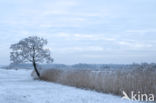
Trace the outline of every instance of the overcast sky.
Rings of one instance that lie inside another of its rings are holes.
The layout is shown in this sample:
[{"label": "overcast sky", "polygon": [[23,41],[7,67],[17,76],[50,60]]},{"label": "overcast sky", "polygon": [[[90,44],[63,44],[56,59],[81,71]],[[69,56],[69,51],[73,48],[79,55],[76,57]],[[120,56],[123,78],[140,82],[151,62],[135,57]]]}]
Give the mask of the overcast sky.
[{"label": "overcast sky", "polygon": [[18,42],[19,40],[29,36],[35,35],[43,37],[49,41],[48,46],[51,50],[55,61],[54,63],[72,64],[79,63],[95,63],[99,64],[104,63],[121,63],[129,63],[138,62],[136,63],[145,62],[156,62],[156,0],[0,0],[0,60],[0,64],[9,64],[9,51],[10,44]]}]

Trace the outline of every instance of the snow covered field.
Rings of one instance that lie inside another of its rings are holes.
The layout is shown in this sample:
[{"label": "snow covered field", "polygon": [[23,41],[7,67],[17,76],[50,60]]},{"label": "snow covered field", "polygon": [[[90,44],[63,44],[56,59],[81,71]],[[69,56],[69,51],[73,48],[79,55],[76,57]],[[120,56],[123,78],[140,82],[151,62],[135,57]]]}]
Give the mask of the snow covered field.
[{"label": "snow covered field", "polygon": [[[34,80],[32,79],[30,75],[31,74],[31,70],[8,70],[0,69],[0,103],[132,103],[132,102],[133,101],[123,100],[122,101],[121,97],[119,97],[107,94],[99,93],[93,91],[77,89],[77,88],[65,86],[57,84],[42,81]],[[133,102],[133,103],[137,103],[138,102]]]}]

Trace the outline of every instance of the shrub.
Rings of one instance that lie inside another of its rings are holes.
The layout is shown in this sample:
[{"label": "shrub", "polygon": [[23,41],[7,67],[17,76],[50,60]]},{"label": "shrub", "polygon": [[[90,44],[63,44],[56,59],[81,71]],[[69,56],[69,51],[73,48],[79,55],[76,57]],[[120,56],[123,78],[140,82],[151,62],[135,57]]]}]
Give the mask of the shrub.
[{"label": "shrub", "polygon": [[156,73],[152,68],[151,70],[145,69],[147,70],[134,69],[130,71],[122,70],[124,69],[114,70],[97,71],[87,70],[78,70],[80,69],[74,70],[55,69],[47,69],[41,71],[41,79],[48,81],[56,82],[59,83],[67,85],[74,86],[80,88],[82,88],[94,90],[101,92],[114,94],[118,95],[122,95],[122,92],[120,92],[124,90],[125,92],[130,94],[131,91],[133,91],[137,93],[139,91],[142,93],[150,94],[152,93],[156,95]]}]

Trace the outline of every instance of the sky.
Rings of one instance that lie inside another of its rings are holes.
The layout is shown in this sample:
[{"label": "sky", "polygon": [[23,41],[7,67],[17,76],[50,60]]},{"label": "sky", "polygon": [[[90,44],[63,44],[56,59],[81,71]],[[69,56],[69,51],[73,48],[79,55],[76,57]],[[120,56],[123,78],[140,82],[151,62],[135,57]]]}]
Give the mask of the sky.
[{"label": "sky", "polygon": [[48,46],[51,50],[52,56],[54,59],[54,63],[69,64],[83,63],[104,64],[112,63],[115,64],[123,64],[149,62],[147,63],[156,62],[156,0],[0,0],[0,64],[10,64],[10,45],[16,43],[20,40],[29,36],[37,36],[42,37],[48,40]]}]

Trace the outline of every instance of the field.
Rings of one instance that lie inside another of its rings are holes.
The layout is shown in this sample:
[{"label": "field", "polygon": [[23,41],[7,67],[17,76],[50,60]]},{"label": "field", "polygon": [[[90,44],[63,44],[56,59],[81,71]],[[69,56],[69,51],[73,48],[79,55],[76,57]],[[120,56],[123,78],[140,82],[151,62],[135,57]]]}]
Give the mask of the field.
[{"label": "field", "polygon": [[[17,70],[8,70],[0,69],[0,102],[3,103],[133,103],[132,101],[124,100],[123,100],[119,97],[108,94],[99,93],[92,91],[79,89],[72,87],[65,86],[58,84],[46,82],[45,81],[33,80],[31,76],[30,75],[32,71],[33,70],[23,70],[25,69]],[[138,102],[133,102],[136,103]]]},{"label": "field", "polygon": [[[156,95],[156,73],[155,64],[148,64],[134,65],[135,64],[127,66],[122,66],[125,68],[113,69],[86,69],[82,66],[80,66],[81,69],[56,69],[41,69],[41,79],[43,80],[50,81],[66,85],[68,85],[76,87],[85,89],[94,90],[100,92],[118,95],[122,96],[124,91],[130,96],[132,92],[149,95],[151,94]],[[142,99],[147,100],[147,96]]]},{"label": "field", "polygon": [[[26,79],[26,81],[22,80],[22,83],[28,82],[27,79],[31,80],[31,83],[37,83],[35,87],[37,91],[43,91],[45,92],[42,87],[41,90],[36,88],[41,84],[43,83],[46,89],[47,84],[52,85],[52,87],[55,85],[62,86],[62,88],[69,86],[71,86],[67,88],[77,89],[75,88],[81,88],[76,90],[78,90],[89,92],[86,96],[90,96],[90,93],[95,93],[98,94],[102,95],[111,94],[121,99],[123,95],[123,91],[126,92],[129,97],[130,97],[132,92],[136,93],[137,95],[146,94],[148,95],[144,96],[142,101],[148,101],[148,97],[151,94],[156,95],[156,64],[149,64],[146,63],[142,64],[120,65],[103,65],[85,64],[67,65],[56,64],[50,65],[38,65],[38,68],[40,72],[41,76],[41,80],[45,80],[43,81],[34,80],[32,79],[36,78],[36,74],[33,70],[33,66],[25,64],[23,65],[11,65],[7,67],[5,67],[6,73],[7,74],[12,72],[15,73],[14,77],[12,78],[19,78],[19,80],[24,79],[22,78]],[[86,97],[85,96],[85,100],[90,102],[99,103],[92,100],[94,99],[91,100]],[[61,92],[59,87],[55,92]],[[100,97],[94,96],[95,100]],[[102,98],[98,101],[101,103],[103,99]],[[21,84],[24,85],[20,87],[25,88],[25,85]],[[12,80],[11,77],[7,79]],[[7,75],[5,75],[5,78],[7,78]],[[17,89],[20,88],[17,85]],[[74,92],[75,95],[78,92]],[[140,97],[136,97],[137,100]],[[50,93],[54,92],[55,91],[51,91]],[[13,76],[13,74],[10,75]],[[31,96],[34,97],[34,95]],[[49,82],[44,82],[47,81]],[[65,92],[67,91],[62,91]],[[80,103],[82,102],[77,102]]]}]

